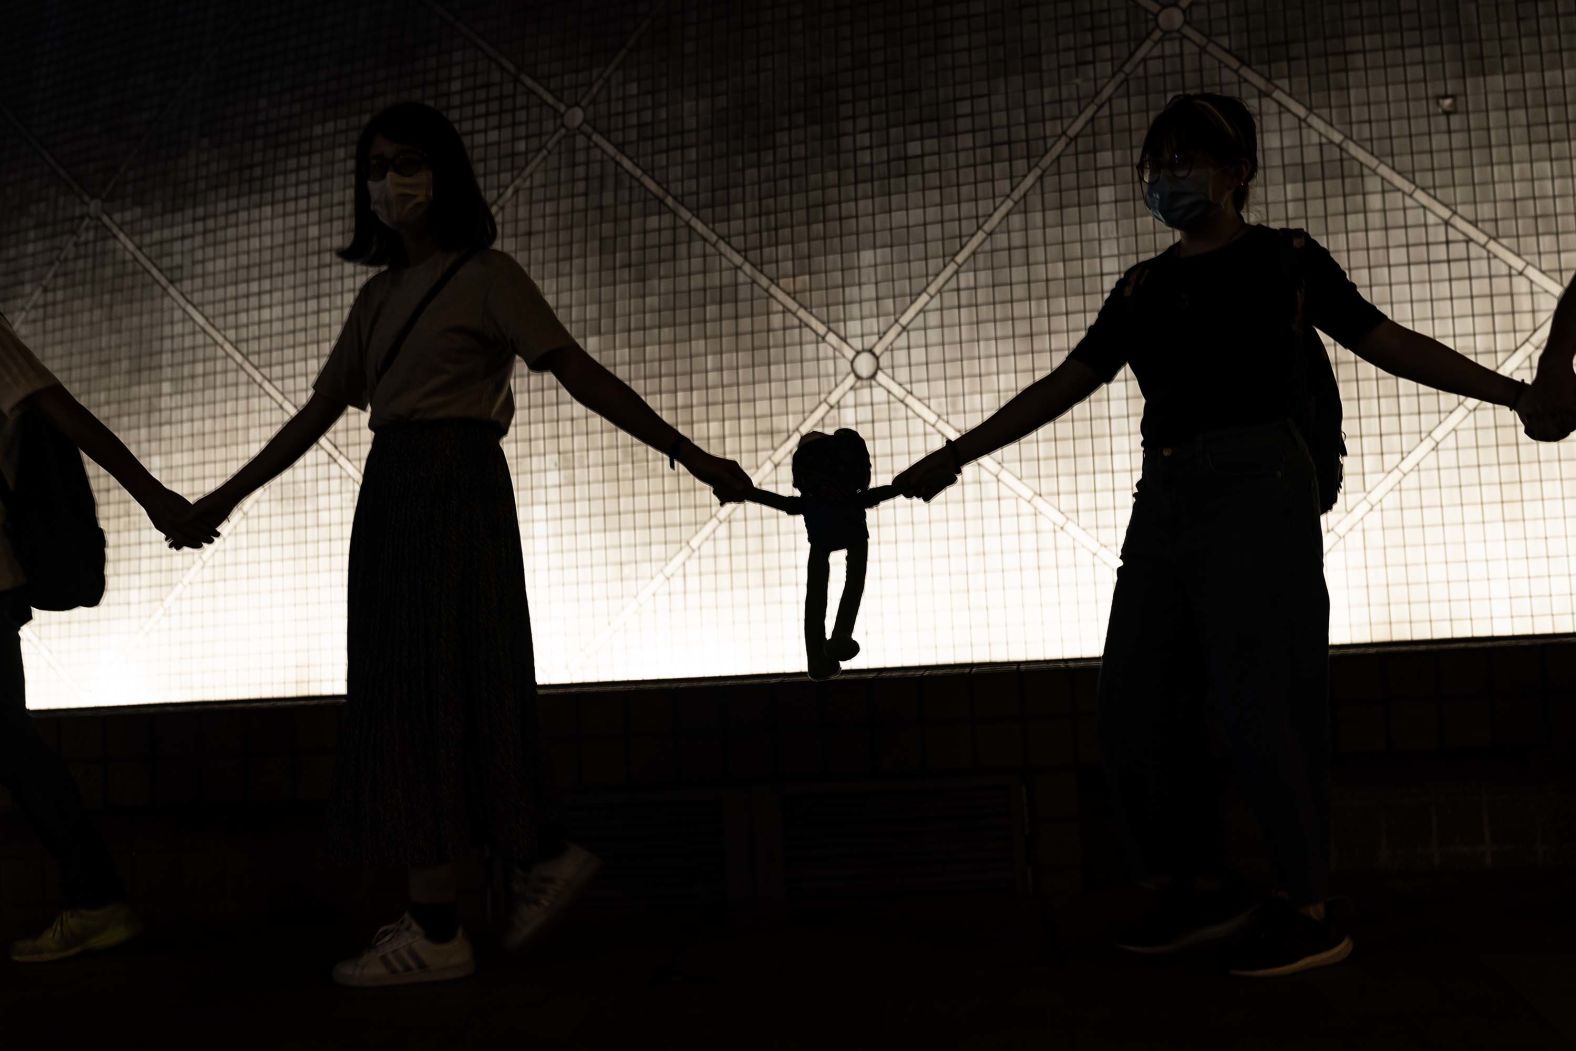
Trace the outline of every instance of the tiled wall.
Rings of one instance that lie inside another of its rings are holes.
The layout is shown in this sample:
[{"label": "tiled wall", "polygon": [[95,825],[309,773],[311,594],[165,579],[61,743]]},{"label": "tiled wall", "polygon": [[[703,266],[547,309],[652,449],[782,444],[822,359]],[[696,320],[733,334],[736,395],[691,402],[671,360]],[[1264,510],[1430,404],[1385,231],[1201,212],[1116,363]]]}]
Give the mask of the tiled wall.
[{"label": "tiled wall", "polygon": [[[605,904],[752,908],[809,906],[822,894],[890,896],[914,891],[1032,893],[1056,899],[1123,879],[1093,731],[1094,665],[1075,663],[976,667],[854,678],[822,685],[775,680],[547,692],[540,708],[553,781],[564,795],[577,835],[610,860],[600,893]],[[1337,752],[1333,790],[1334,862],[1339,872],[1576,866],[1576,641],[1335,654],[1333,663]],[[152,910],[186,917],[363,902],[369,875],[326,863],[320,816],[332,773],[338,706],[326,701],[274,706],[39,714],[36,723],[66,756],[126,869],[135,895]],[[0,813],[0,914],[41,918],[52,902],[52,868],[15,810]],[[1226,791],[1235,849],[1246,863],[1260,856],[1240,804]]]},{"label": "tiled wall", "polygon": [[[1163,10],[1151,0],[739,3],[723,0],[414,0],[137,5],[57,1],[8,4],[0,60],[0,305],[42,357],[172,485],[196,496],[226,478],[303,401],[364,273],[331,256],[348,234],[351,149],[358,127],[384,103],[414,97],[444,109],[465,136],[503,236],[586,346],[693,436],[785,490],[785,460],[801,430],[855,425],[868,437],[884,478],[1062,360],[1121,270],[1169,240],[1139,203],[1130,162],[1149,116],[1175,91],[1209,88],[1241,95],[1260,120],[1263,165],[1250,217],[1312,230],[1381,309],[1490,365],[1524,376],[1576,254],[1571,112],[1576,13],[1567,2],[1374,4],[1361,0],[1206,0]],[[547,378],[520,376],[510,454],[517,482],[542,681],[559,683],[785,672],[801,667],[796,628],[804,575],[800,527],[757,507],[719,511],[706,493],[573,404]],[[1346,496],[1326,521],[1336,643],[1572,632],[1572,449],[1525,443],[1510,417],[1389,378],[1337,349],[1353,453]],[[297,468],[263,493],[202,558],[168,552],[125,496],[99,485],[112,551],[112,590],[101,609],[38,620],[26,639],[32,703],[38,707],[330,695],[343,689],[344,552],[368,431],[353,412]],[[980,467],[936,505],[885,506],[874,513],[873,566],[861,633],[869,665],[916,666],[1096,656],[1137,463],[1139,392],[1126,374],[1066,419]]]}]

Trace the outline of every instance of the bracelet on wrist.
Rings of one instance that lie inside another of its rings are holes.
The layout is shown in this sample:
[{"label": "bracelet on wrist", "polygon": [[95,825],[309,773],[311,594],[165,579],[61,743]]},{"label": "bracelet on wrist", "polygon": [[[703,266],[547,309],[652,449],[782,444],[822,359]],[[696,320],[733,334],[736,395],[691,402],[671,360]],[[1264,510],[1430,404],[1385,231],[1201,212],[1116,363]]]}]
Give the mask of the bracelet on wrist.
[{"label": "bracelet on wrist", "polygon": [[959,455],[953,441],[949,439],[945,441],[945,447],[949,453],[955,472],[961,473],[962,466]]},{"label": "bracelet on wrist", "polygon": [[667,458],[669,462],[670,470],[676,470],[676,459],[680,454],[688,440],[684,435],[679,434],[670,445],[667,451]]}]

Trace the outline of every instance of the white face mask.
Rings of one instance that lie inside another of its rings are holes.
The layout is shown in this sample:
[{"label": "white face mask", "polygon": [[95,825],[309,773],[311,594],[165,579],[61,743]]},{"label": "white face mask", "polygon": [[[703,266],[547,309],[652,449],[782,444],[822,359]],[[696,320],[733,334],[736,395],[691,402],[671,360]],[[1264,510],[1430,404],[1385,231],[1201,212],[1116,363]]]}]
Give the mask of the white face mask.
[{"label": "white face mask", "polygon": [[386,225],[397,228],[422,216],[430,205],[432,196],[432,172],[424,171],[412,176],[404,176],[390,170],[382,180],[367,182],[372,212]]}]

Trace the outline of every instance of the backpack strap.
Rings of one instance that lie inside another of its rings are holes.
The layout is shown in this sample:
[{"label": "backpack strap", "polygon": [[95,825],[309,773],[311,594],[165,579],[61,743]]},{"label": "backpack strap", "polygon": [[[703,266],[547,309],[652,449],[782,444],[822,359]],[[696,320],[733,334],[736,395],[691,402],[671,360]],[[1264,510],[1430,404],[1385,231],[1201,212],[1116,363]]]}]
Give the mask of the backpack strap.
[{"label": "backpack strap", "polygon": [[1284,228],[1277,231],[1277,259],[1281,274],[1293,288],[1295,299],[1293,324],[1297,339],[1306,339],[1307,326],[1305,258],[1302,251],[1309,237],[1304,230],[1296,228]]}]

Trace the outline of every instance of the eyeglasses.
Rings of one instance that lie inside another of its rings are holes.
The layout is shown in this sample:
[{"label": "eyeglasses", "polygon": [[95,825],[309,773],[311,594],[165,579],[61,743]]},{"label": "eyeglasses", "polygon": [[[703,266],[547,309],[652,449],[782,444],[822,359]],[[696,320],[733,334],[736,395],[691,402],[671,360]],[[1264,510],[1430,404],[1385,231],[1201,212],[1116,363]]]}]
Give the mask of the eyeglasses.
[{"label": "eyeglasses", "polygon": [[1163,164],[1157,158],[1147,157],[1141,160],[1136,166],[1139,181],[1146,187],[1156,179],[1162,172],[1169,173],[1172,177],[1180,179],[1188,177],[1196,166],[1195,158],[1191,153],[1174,152]]},{"label": "eyeglasses", "polygon": [[371,156],[368,160],[368,176],[371,182],[381,181],[391,169],[398,174],[404,176],[414,176],[428,169],[429,161],[424,155],[413,153],[402,153],[391,159],[380,156]]}]

